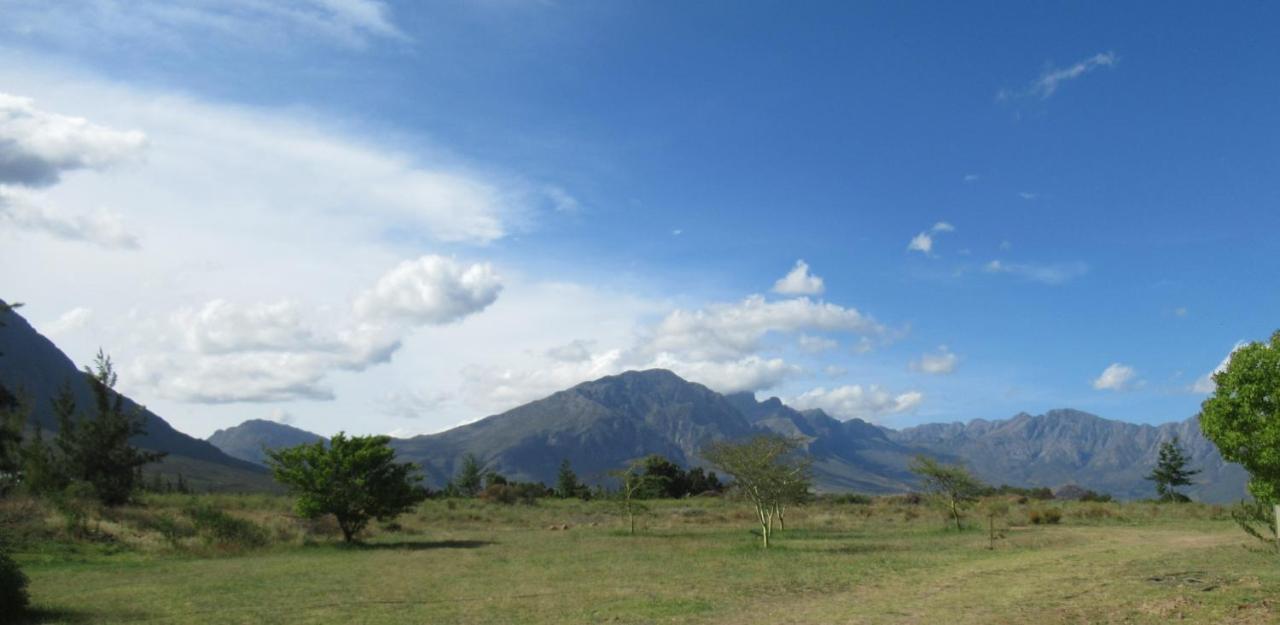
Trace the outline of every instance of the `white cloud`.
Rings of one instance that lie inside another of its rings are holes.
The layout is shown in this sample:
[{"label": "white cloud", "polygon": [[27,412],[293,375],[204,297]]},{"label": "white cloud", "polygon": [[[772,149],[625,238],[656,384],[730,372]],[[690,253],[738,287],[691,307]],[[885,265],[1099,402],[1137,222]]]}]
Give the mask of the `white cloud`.
[{"label": "white cloud", "polygon": [[86,326],[91,319],[93,313],[92,309],[85,307],[77,307],[68,311],[53,321],[41,326],[40,331],[47,336],[55,337],[78,330]]},{"label": "white cloud", "polygon": [[1008,274],[1032,281],[1050,285],[1059,285],[1088,273],[1088,265],[1082,262],[1045,263],[1010,263],[998,260],[992,260],[984,266],[984,272],[996,274]]},{"label": "white cloud", "polygon": [[848,385],[829,389],[819,387],[805,392],[786,402],[799,410],[820,409],[840,419],[849,419],[856,418],[873,421],[885,416],[907,412],[915,409],[924,401],[924,394],[918,391],[909,391],[895,395],[877,386]]},{"label": "white cloud", "polygon": [[654,367],[668,369],[685,378],[702,384],[718,392],[725,393],[766,390],[780,384],[787,378],[801,373],[801,369],[778,358],[769,358],[753,355],[730,361],[684,361],[667,354],[660,354],[646,368]]},{"label": "white cloud", "polygon": [[809,265],[802,260],[797,260],[792,270],[784,277],[776,281],[773,287],[774,292],[787,295],[820,295],[824,289],[824,282],[821,277],[809,274]]},{"label": "white cloud", "polygon": [[1039,196],[1039,194],[1031,192],[1019,192],[1018,194],[1020,198],[1029,201],[1037,199]]},{"label": "white cloud", "polygon": [[6,5],[6,21],[0,30],[20,35],[24,39],[51,42],[61,47],[86,51],[119,48],[129,45],[163,49],[169,52],[192,54],[203,48],[195,42],[216,40],[222,47],[279,48],[290,42],[318,42],[359,49],[378,39],[402,41],[408,39],[393,22],[387,4],[378,0],[134,0],[127,2],[50,3],[35,0],[17,0]]},{"label": "white cloud", "polygon": [[958,357],[943,344],[935,353],[922,355],[918,360],[912,361],[911,370],[934,375],[943,375],[952,373],[956,370],[958,363]]},{"label": "white cloud", "polygon": [[926,232],[921,232],[914,236],[908,243],[907,250],[920,252],[926,256],[932,256],[933,250],[935,243],[935,235],[952,232],[956,229],[954,226],[947,222],[941,221],[936,223]]},{"label": "white cloud", "polygon": [[980,179],[980,176],[977,174],[967,174],[963,176],[963,181],[967,183],[976,181]]},{"label": "white cloud", "polygon": [[265,419],[278,423],[286,425],[291,425],[296,422],[296,418],[292,412],[279,408],[273,408]]},{"label": "white cloud", "polygon": [[1244,341],[1238,341],[1214,369],[1196,379],[1188,390],[1195,393],[1206,394],[1215,392],[1217,388],[1216,382],[1213,380],[1213,376],[1226,370],[1230,362],[1232,356],[1240,349],[1249,344]]},{"label": "white cloud", "polygon": [[182,332],[186,347],[193,352],[208,355],[250,351],[332,351],[341,347],[336,337],[323,338],[304,322],[297,303],[286,300],[270,303],[241,306],[222,299],[216,299],[208,302],[198,309],[181,309],[172,316],[172,324]]},{"label": "white cloud", "polygon": [[1055,94],[1062,84],[1068,81],[1076,79],[1099,68],[1114,66],[1118,60],[1114,52],[1101,52],[1065,68],[1048,68],[1032,83],[1021,91],[1000,90],[997,94],[997,100],[1007,100],[1012,98],[1032,96],[1046,99]]},{"label": "white cloud", "polygon": [[797,340],[798,345],[802,350],[812,353],[818,353],[834,349],[838,346],[838,342],[832,339],[826,337],[801,334]]},{"label": "white cloud", "polygon": [[489,263],[464,266],[451,259],[429,254],[414,261],[405,261],[382,277],[372,289],[361,294],[355,302],[355,310],[361,318],[372,320],[402,320],[417,324],[440,324],[453,322],[480,311],[494,302],[502,289],[501,281]]},{"label": "white cloud", "polygon": [[1118,363],[1112,363],[1092,383],[1093,388],[1097,390],[1125,391],[1130,389],[1135,380],[1136,372],[1132,367]]},{"label": "white cloud", "polygon": [[927,256],[931,254],[933,246],[933,239],[928,233],[922,232],[913,237],[909,242],[907,249],[909,251],[919,251]]},{"label": "white cloud", "polygon": [[33,99],[0,93],[0,184],[15,184],[34,187],[51,185],[59,181],[63,173],[79,169],[102,170],[138,157],[146,145],[146,136],[137,130],[121,131],[91,123],[83,118],[68,116],[37,109]]},{"label": "white cloud", "polygon": [[22,189],[0,185],[0,223],[7,223],[17,229],[44,233],[60,239],[92,243],[108,249],[136,249],[140,247],[137,237],[126,229],[120,215],[104,208],[84,215],[67,214],[51,205],[42,195]]},{"label": "white cloud", "polygon": [[576,339],[567,343],[550,348],[545,352],[548,357],[558,361],[567,362],[581,362],[590,359],[592,355],[591,350],[595,342],[590,340]]},{"label": "white cloud", "polygon": [[773,332],[785,333],[806,330],[855,333],[870,335],[885,335],[885,328],[870,317],[855,309],[802,297],[769,302],[759,295],[752,295],[740,302],[729,304],[715,304],[693,311],[678,309],[670,313],[648,333],[643,349],[649,353],[667,352],[695,360],[734,360],[758,351],[765,336]]}]

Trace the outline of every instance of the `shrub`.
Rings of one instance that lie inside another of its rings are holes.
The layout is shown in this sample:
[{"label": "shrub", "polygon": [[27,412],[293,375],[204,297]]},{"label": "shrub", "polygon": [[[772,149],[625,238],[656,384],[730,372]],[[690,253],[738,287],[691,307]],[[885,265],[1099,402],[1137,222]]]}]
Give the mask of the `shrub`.
[{"label": "shrub", "polygon": [[194,505],[183,511],[191,520],[197,531],[209,543],[221,546],[227,546],[251,548],[265,546],[268,542],[267,533],[259,526],[249,521],[232,516],[222,511],[207,505]]},{"label": "shrub", "polygon": [[872,503],[871,497],[857,493],[843,493],[826,496],[824,499],[834,504],[857,505],[868,505]]},{"label": "shrub", "polygon": [[3,606],[5,617],[23,612],[27,606],[29,601],[27,590],[28,579],[15,562],[6,552],[0,550],[0,606]]},{"label": "shrub", "polygon": [[1062,518],[1062,511],[1057,508],[1050,507],[1042,509],[1035,509],[1033,508],[1028,510],[1028,521],[1032,524],[1038,525],[1043,524],[1059,524]]}]

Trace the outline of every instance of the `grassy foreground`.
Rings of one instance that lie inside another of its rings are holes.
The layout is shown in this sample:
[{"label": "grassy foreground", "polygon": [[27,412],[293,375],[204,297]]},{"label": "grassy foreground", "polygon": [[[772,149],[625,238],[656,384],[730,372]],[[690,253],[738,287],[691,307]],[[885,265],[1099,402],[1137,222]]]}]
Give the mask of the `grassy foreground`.
[{"label": "grassy foreground", "polygon": [[1060,525],[1027,525],[1028,505],[1016,505],[999,521],[1006,534],[990,551],[985,530],[947,531],[936,509],[884,497],[869,505],[819,504],[792,511],[774,549],[763,552],[751,532],[751,512],[742,504],[712,499],[652,503],[638,536],[627,536],[609,504],[550,500],[535,506],[505,506],[472,501],[431,501],[390,527],[374,528],[364,546],[342,547],[324,524],[305,524],[291,517],[285,499],[265,496],[203,496],[197,499],[253,523],[256,532],[246,547],[232,532],[220,540],[174,527],[191,497],[150,496],[142,507],[90,520],[90,537],[72,541],[60,535],[55,515],[44,508],[46,529],[34,528],[18,557],[29,576],[38,622],[59,623],[781,623],[1169,623],[1280,623],[1280,558],[1244,549],[1250,544],[1221,508],[1200,505],[1106,504],[1047,504],[1065,512]]}]

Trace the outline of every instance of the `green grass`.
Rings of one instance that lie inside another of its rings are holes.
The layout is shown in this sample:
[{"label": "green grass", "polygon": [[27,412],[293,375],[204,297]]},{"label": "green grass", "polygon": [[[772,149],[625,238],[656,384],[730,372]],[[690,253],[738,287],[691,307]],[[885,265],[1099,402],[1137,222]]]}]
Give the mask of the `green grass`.
[{"label": "green grass", "polygon": [[67,548],[57,537],[31,544],[17,556],[32,580],[31,591],[44,623],[744,623],[1164,623],[1175,620],[1205,623],[1272,623],[1280,621],[1280,558],[1244,549],[1250,544],[1221,508],[1200,505],[1066,504],[1061,525],[1025,526],[1027,507],[1015,505],[1001,524],[1008,532],[990,551],[983,531],[948,532],[935,509],[880,500],[871,506],[820,504],[792,511],[774,550],[759,550],[746,506],[726,501],[654,502],[638,536],[628,536],[608,503],[548,501],[534,507],[433,501],[399,520],[398,530],[374,529],[364,546],[337,545],[330,529],[289,519],[287,501],[275,497],[241,498],[223,495],[200,500],[267,528],[277,540],[267,547],[249,548],[211,544],[197,534],[174,543],[130,530],[141,515],[173,515],[191,502],[176,496],[154,497],[127,519],[107,526],[125,538]]}]

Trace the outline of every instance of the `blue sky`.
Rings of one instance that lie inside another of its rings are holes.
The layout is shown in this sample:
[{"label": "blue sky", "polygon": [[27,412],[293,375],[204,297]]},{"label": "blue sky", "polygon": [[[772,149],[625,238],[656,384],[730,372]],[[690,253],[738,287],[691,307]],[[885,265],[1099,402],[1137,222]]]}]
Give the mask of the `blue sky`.
[{"label": "blue sky", "polygon": [[[1238,341],[1263,339],[1277,327],[1280,296],[1269,284],[1280,268],[1273,237],[1280,223],[1280,48],[1273,29],[1280,12],[1266,5],[1149,7],[1060,4],[522,2],[502,0],[386,4],[369,0],[190,2],[0,3],[0,169],[0,278],[5,298],[29,302],[24,313],[80,362],[102,345],[122,362],[122,386],[186,431],[202,435],[248,418],[274,418],[319,431],[433,432],[585,380],[631,367],[664,366],[721,390],[747,390],[894,426],[1075,407],[1116,419],[1155,423],[1194,415],[1211,372]],[[13,168],[32,161],[55,173],[38,180]],[[790,289],[774,287],[802,259],[807,267]]]}]

